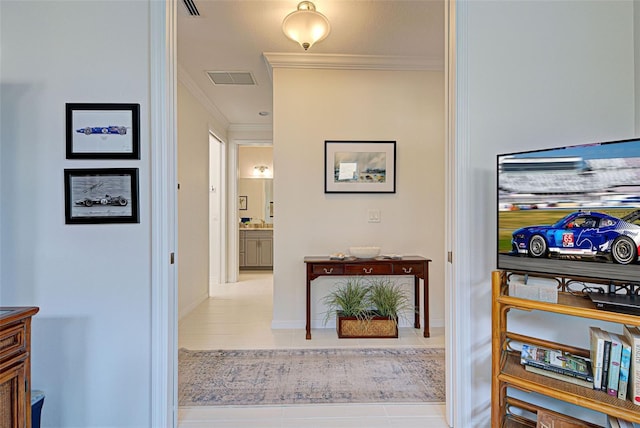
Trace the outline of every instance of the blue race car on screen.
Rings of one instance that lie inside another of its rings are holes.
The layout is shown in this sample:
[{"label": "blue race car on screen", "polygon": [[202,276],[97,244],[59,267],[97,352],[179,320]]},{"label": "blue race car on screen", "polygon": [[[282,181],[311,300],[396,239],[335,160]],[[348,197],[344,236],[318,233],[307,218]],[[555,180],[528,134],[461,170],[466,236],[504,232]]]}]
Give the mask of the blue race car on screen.
[{"label": "blue race car on screen", "polygon": [[81,128],[76,130],[77,133],[82,133],[86,135],[97,134],[112,134],[125,135],[127,132],[127,128],[124,126],[116,126],[110,125],[112,126],[96,127],[87,127]]},{"label": "blue race car on screen", "polygon": [[529,226],[521,228],[512,233],[512,252],[536,258],[552,256],[564,257],[571,256],[596,258],[603,257],[624,265],[637,262],[640,244],[640,226],[630,222],[639,217],[637,211],[621,219],[599,212],[579,211],[567,215],[552,225]]}]

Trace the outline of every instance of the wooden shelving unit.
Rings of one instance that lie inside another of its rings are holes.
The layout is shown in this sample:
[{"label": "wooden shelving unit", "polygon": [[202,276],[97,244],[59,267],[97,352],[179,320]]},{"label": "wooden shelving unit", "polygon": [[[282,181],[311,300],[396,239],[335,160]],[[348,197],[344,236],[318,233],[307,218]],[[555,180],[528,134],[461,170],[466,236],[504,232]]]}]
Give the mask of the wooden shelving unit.
[{"label": "wooden shelving unit", "polygon": [[510,411],[510,407],[516,403],[515,407],[524,408],[530,413],[536,413],[536,406],[507,396],[507,387],[536,393],[634,422],[640,422],[640,406],[635,405],[629,400],[622,400],[599,391],[528,372],[520,363],[519,353],[509,346],[514,341],[561,349],[580,355],[589,356],[589,351],[548,341],[541,337],[531,337],[509,332],[507,326],[508,314],[510,310],[532,311],[534,310],[630,325],[640,325],[640,316],[598,310],[589,299],[566,292],[558,292],[558,303],[550,303],[513,297],[508,294],[507,271],[494,271],[492,275],[493,304],[492,315],[492,427],[520,427],[535,426],[535,421],[520,416]]}]

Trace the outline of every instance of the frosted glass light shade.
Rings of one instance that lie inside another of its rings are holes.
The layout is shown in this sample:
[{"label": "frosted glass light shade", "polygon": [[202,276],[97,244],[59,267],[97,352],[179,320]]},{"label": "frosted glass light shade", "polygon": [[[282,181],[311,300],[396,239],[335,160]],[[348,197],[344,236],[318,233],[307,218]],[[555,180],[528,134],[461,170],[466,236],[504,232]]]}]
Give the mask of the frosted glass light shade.
[{"label": "frosted glass light shade", "polygon": [[323,15],[315,10],[315,5],[309,1],[304,1],[299,3],[296,11],[286,16],[283,22],[283,31],[287,37],[299,43],[306,51],[315,43],[326,38],[330,30],[330,25],[328,19]]}]

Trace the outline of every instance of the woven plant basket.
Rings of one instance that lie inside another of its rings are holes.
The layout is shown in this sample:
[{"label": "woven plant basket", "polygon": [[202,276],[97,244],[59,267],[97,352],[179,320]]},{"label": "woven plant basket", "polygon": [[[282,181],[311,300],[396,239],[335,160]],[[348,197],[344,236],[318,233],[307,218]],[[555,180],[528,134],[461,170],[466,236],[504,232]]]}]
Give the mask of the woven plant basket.
[{"label": "woven plant basket", "polygon": [[397,322],[386,317],[375,316],[371,319],[363,320],[353,317],[346,317],[338,315],[336,326],[339,338],[398,338],[398,333]]}]

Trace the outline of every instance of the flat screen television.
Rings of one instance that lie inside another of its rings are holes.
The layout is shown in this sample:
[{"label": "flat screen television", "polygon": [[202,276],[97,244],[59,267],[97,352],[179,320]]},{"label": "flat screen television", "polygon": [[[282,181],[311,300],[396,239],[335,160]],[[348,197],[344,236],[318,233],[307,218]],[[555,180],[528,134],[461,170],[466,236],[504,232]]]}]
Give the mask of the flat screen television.
[{"label": "flat screen television", "polygon": [[640,284],[640,139],[634,139],[513,153],[499,154],[497,160],[497,267],[508,271],[545,273],[561,276],[592,278],[636,285]]}]

